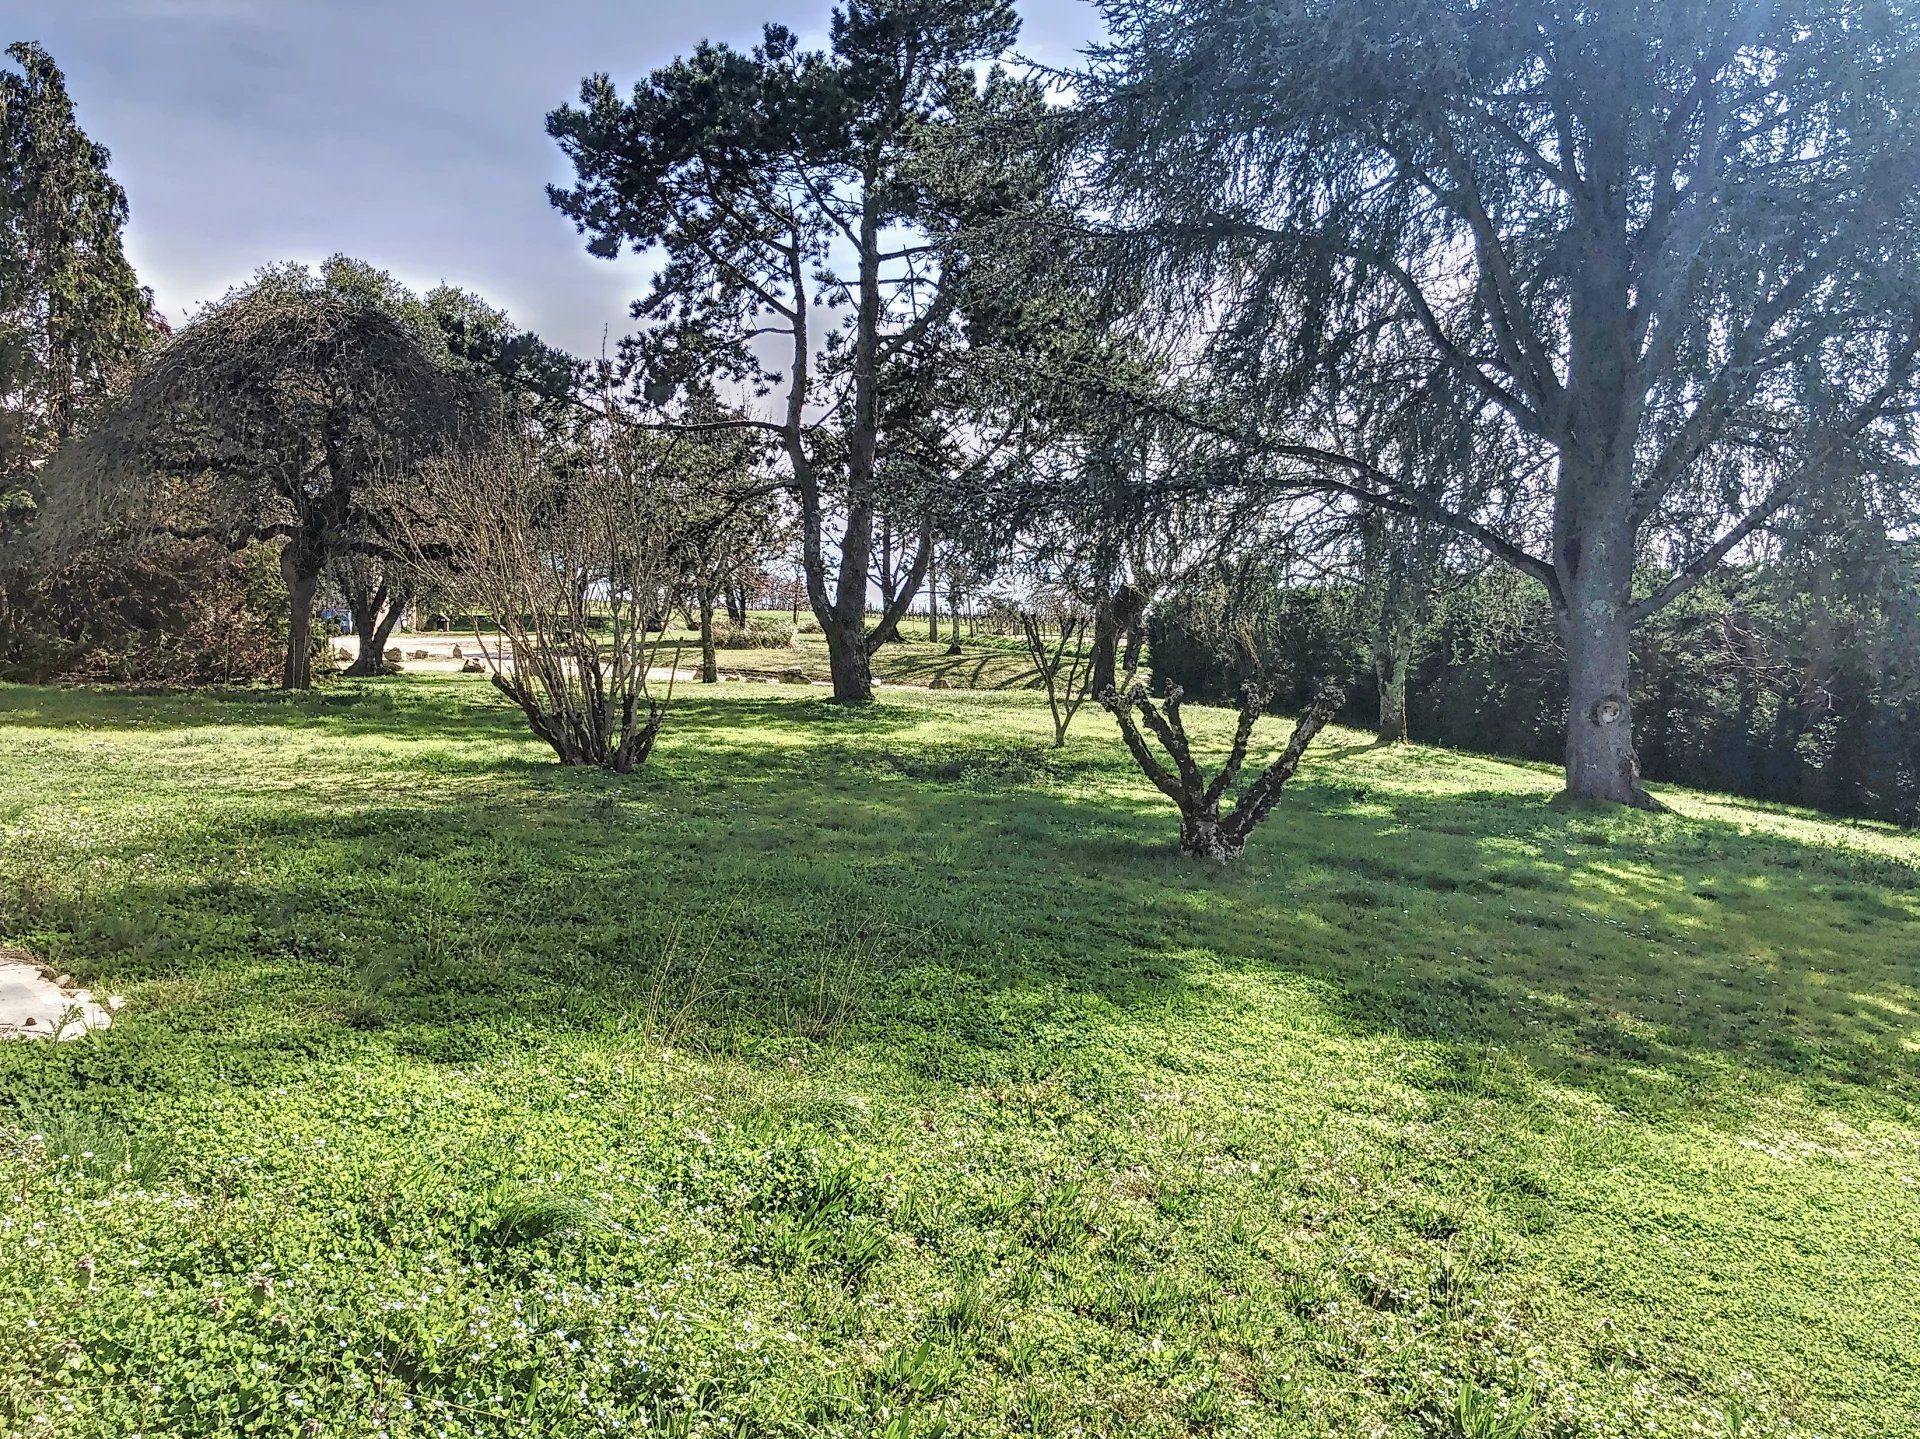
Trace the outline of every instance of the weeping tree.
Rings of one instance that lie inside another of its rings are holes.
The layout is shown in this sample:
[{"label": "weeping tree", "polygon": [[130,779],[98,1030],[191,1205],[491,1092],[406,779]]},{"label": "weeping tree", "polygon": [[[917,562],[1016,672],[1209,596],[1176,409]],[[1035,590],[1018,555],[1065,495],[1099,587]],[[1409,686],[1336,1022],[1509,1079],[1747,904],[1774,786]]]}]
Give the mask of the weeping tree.
[{"label": "weeping tree", "polygon": [[376,495],[398,477],[417,475],[424,460],[459,442],[486,407],[486,398],[438,364],[409,329],[373,304],[312,282],[303,272],[275,271],[229,296],[158,349],[96,432],[64,451],[48,469],[48,510],[67,534],[118,533],[134,543],[153,537],[206,539],[237,551],[260,542],[276,542],[289,598],[289,635],[282,684],[303,689],[311,684],[312,611],[322,575],[335,559],[389,553],[374,507]]},{"label": "weeping tree", "polygon": [[[373,306],[406,327],[429,357],[463,384],[486,392],[499,406],[523,418],[535,434],[558,440],[584,420],[583,363],[514,324],[505,312],[474,293],[443,284],[420,296],[387,271],[338,253],[321,263],[311,275],[296,265],[272,271],[281,283],[320,288]],[[403,559],[380,546],[361,544],[338,554],[329,565],[334,584],[347,605],[357,639],[356,656],[345,673],[356,677],[381,674],[390,635],[421,594],[422,580]]]},{"label": "weeping tree", "polygon": [[1508,477],[1517,501],[1497,516],[1449,504],[1277,414],[1275,449],[1312,466],[1329,489],[1450,526],[1544,586],[1557,616],[1567,672],[1566,794],[1646,806],[1634,750],[1628,643],[1638,627],[1833,475],[1888,469],[1910,450],[1920,303],[1914,234],[1920,223],[1920,14],[1898,0],[1525,0],[1495,5],[1426,0],[1115,0],[1105,7],[1111,34],[1080,79],[1092,165],[1134,267],[1160,275],[1164,294],[1202,296],[1215,386],[1261,413],[1275,377],[1340,369],[1361,337],[1388,335],[1457,377],[1459,403],[1490,407],[1537,461]]}]

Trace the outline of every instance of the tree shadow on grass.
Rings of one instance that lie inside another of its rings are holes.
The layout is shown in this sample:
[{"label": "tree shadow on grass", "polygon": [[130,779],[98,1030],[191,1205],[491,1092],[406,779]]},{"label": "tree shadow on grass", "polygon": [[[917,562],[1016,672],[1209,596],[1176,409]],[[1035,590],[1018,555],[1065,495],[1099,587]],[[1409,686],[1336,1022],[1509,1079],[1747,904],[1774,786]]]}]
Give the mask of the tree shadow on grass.
[{"label": "tree shadow on grass", "polygon": [[[334,682],[303,695],[263,688],[146,693],[123,689],[47,688],[0,685],[0,733],[11,727],[156,733],[205,726],[337,733],[343,738],[371,736],[393,739],[534,739],[518,709],[484,680],[449,677],[401,686],[378,679]],[[845,706],[810,688],[765,695],[743,695],[729,685],[726,695],[681,681],[671,697],[666,734],[681,726],[751,734],[886,733],[924,723],[925,713],[884,699],[862,706]]]},{"label": "tree shadow on grass", "polygon": [[[815,1045],[857,1049],[936,1081],[971,1082],[1076,1070],[1081,1083],[1101,1083],[1103,1042],[1078,1051],[1060,1037],[1112,1014],[1223,1002],[1211,980],[1222,970],[1303,981],[1352,1034],[1392,1034],[1422,1046],[1421,1082],[1443,1089],[1482,1083],[1490,1054],[1639,1114],[1677,1114],[1788,1082],[1909,1113],[1920,905],[1913,866],[1696,819],[1562,815],[1524,792],[1416,794],[1336,751],[1322,755],[1236,867],[1215,869],[1176,857],[1173,812],[1103,749],[1055,761],[1027,742],[952,742],[978,762],[918,764],[884,742],[927,720],[925,709],[732,694],[687,700],[679,733],[643,776],[621,779],[512,756],[437,761],[434,774],[491,776],[477,794],[405,771],[322,812],[296,807],[248,816],[244,874],[213,848],[175,874],[130,879],[34,926],[57,959],[94,977],[156,984],[156,1010],[70,1062],[152,1085],[182,1059],[138,1034],[184,1025],[240,1072],[367,1042],[463,1064],[559,1029],[648,1033],[757,1054]],[[435,722],[349,705],[329,722],[406,737]],[[468,719],[490,737],[519,723],[505,706]],[[157,845],[152,832],[127,836],[128,855]]]},{"label": "tree shadow on grass", "polygon": [[1006,666],[1009,656],[1002,652],[987,651],[957,656],[931,655],[904,660],[889,667],[889,677],[896,682],[911,682],[928,686],[936,679],[945,679],[955,688],[990,692],[1039,688],[1041,683],[1038,670],[1029,661],[1016,671],[988,681],[988,669]]}]

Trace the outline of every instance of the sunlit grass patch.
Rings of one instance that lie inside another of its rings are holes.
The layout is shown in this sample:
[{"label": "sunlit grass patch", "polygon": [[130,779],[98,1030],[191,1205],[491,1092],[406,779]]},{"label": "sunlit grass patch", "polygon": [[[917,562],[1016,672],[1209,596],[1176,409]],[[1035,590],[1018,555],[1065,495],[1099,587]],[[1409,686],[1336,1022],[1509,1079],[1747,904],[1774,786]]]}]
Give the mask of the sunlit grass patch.
[{"label": "sunlit grass patch", "polygon": [[[131,998],[127,1018],[84,1044],[0,1051],[0,1337],[0,1433],[157,1434],[450,1433],[1355,1435],[1696,1436],[1737,1413],[1747,1435],[1894,1434],[1919,1404],[1917,1255],[1920,844],[1897,832],[1680,793],[1671,816],[1554,812],[1550,771],[1329,733],[1237,866],[1179,860],[1172,816],[1090,711],[1059,753],[1035,694],[895,691],[851,714],[791,685],[691,687],[641,777],[561,772],[481,683],[411,676],[285,699],[1,690],[0,936]],[[1228,716],[1194,712],[1202,744],[1226,744]]]}]

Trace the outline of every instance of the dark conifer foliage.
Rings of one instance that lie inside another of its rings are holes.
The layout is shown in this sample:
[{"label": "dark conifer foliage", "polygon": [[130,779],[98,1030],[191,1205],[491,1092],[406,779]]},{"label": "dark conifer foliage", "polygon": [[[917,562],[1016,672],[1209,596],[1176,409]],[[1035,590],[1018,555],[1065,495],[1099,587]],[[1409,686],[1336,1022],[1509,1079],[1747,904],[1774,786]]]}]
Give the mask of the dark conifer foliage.
[{"label": "dark conifer foliage", "polygon": [[[1570,795],[1647,804],[1635,761],[1628,667],[1632,632],[1801,499],[1839,474],[1887,471],[1909,443],[1920,313],[1913,235],[1920,220],[1920,18],[1894,0],[1607,0],[1598,4],[1553,0],[1121,0],[1106,7],[1112,35],[1081,78],[1095,193],[1138,266],[1151,267],[1186,320],[1199,325],[1220,389],[1237,394],[1241,422],[1279,431],[1328,488],[1450,524],[1542,584],[1553,605],[1567,658],[1566,777]],[[1457,418],[1493,413],[1534,459],[1510,476],[1500,514],[1410,491],[1403,476],[1345,452],[1300,416],[1307,388],[1354,388],[1408,362],[1453,376]],[[1635,586],[1648,561],[1661,578]]]},{"label": "dark conifer foliage", "polygon": [[834,11],[828,49],[807,52],[787,28],[771,24],[751,51],[710,42],[648,76],[623,99],[604,73],[583,83],[579,104],[554,111],[547,126],[576,169],[577,184],[549,192],[599,255],[659,250],[665,262],[633,314],[649,324],[627,347],[643,400],[656,405],[716,380],[743,382],[775,395],[773,416],[728,422],[762,432],[776,448],[798,507],[808,599],[830,647],[836,698],[854,704],[872,698],[871,650],[892,632],[923,580],[933,543],[922,527],[922,541],[878,626],[867,625],[868,584],[891,433],[914,462],[929,458],[914,422],[889,399],[940,394],[930,375],[962,347],[955,311],[964,267],[952,239],[968,208],[990,203],[994,189],[969,161],[967,138],[996,106],[1022,103],[1023,92],[1000,76],[978,82],[973,68],[1008,51],[1018,26],[1006,0],[857,0]]}]

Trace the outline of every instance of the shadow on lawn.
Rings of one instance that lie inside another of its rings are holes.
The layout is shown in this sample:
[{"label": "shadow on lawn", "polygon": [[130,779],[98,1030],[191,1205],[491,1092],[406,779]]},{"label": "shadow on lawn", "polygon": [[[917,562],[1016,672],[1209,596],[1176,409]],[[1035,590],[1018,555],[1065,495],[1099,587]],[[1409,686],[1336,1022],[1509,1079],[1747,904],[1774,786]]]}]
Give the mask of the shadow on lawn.
[{"label": "shadow on lawn", "polygon": [[[342,735],[444,741],[475,737],[537,744],[517,708],[483,679],[447,678],[403,689],[380,680],[336,680],[303,695],[262,687],[145,693],[124,689],[0,687],[0,732],[13,725],[97,731],[161,732],[200,726],[324,730]],[[859,707],[839,706],[819,686],[762,696],[717,692],[682,680],[674,686],[667,731],[725,720],[724,728],[814,735],[826,727],[871,736],[923,723],[925,713],[885,700]]]},{"label": "shadow on lawn", "polygon": [[[928,718],[908,705],[846,711],[823,699],[728,695],[687,699],[654,767],[634,780],[560,769],[526,751],[435,762],[436,773],[493,775],[482,794],[402,776],[336,812],[261,814],[245,827],[254,874],[230,876],[213,853],[189,883],[134,882],[61,919],[76,963],[120,980],[163,979],[202,999],[171,1012],[241,1063],[313,1053],[363,1028],[423,1057],[467,1062],[546,1031],[682,1027],[678,1040],[773,1054],[809,1044],[855,1047],[933,1078],[968,1082],[1069,1072],[1097,1086],[1108,1053],[1062,1040],[1107,1009],[1224,1002],[1207,978],[1219,968],[1302,979],[1351,1032],[1397,1034],[1429,1047],[1416,1081],[1441,1089],[1483,1086],[1491,1056],[1640,1113],[1671,1113],[1732,1100],[1769,1080],[1877,1089],[1887,1105],[1912,1105],[1914,977],[1897,959],[1920,948],[1914,868],[1701,820],[1564,815],[1527,793],[1409,794],[1364,771],[1365,748],[1324,754],[1234,869],[1199,867],[1173,854],[1173,813],[1103,750],[1060,759],[1024,742],[976,745],[977,762],[951,765],[880,743]],[[446,707],[321,704],[340,732],[448,739]],[[476,711],[464,693],[454,733],[524,734],[510,708]],[[302,706],[260,705],[246,720],[304,724]],[[253,1022],[223,1029],[220,1008],[253,1004]],[[166,1065],[165,1047],[138,1045],[128,1063]],[[108,918],[141,915],[134,937]]]}]

